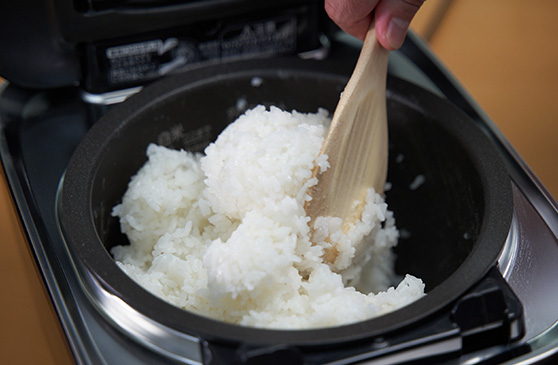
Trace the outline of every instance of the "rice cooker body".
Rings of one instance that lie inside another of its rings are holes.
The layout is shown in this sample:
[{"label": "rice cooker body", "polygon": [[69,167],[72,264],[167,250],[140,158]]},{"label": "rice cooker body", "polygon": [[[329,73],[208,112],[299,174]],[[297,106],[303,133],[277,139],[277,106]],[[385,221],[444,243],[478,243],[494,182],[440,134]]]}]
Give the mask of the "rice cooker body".
[{"label": "rice cooker body", "polygon": [[425,297],[395,312],[366,321],[333,328],[295,331],[258,329],[229,324],[203,317],[177,308],[148,293],[117,267],[109,253],[110,248],[128,242],[121,233],[118,221],[110,215],[113,206],[119,202],[131,177],[146,160],[145,151],[148,143],[157,143],[175,148],[200,150],[246,109],[259,104],[276,105],[287,110],[314,112],[321,106],[333,112],[347,79],[346,73],[326,67],[315,61],[290,58],[261,61],[248,61],[206,67],[158,81],[108,112],[90,131],[78,147],[67,169],[61,193],[59,209],[64,235],[78,267],[105,289],[146,317],[170,329],[215,343],[231,345],[272,346],[279,344],[301,348],[319,348],[333,344],[358,343],[392,333],[402,333],[450,308],[493,269],[507,236],[512,218],[511,184],[506,170],[492,142],[474,122],[448,102],[408,82],[393,77],[388,80],[389,156],[387,201],[403,234],[397,252],[396,270],[401,274],[410,273],[425,280],[427,292]]}]

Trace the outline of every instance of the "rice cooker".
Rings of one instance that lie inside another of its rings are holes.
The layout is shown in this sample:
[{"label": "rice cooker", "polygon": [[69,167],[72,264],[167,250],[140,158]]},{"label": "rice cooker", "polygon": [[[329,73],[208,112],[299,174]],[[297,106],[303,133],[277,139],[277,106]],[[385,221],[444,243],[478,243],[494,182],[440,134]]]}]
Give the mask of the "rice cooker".
[{"label": "rice cooker", "polygon": [[[121,199],[129,181],[145,161],[146,146],[152,142],[172,148],[201,152],[224,128],[247,109],[259,104],[312,113],[320,106],[333,111],[358,57],[360,43],[337,30],[326,18],[321,1],[213,1],[87,0],[19,3],[3,12],[31,26],[0,45],[13,51],[11,59],[0,56],[0,72],[9,82],[0,95],[2,130],[2,162],[39,264],[78,363],[251,363],[412,363],[416,362],[467,363],[533,362],[551,359],[555,353],[557,310],[544,305],[555,298],[546,280],[556,269],[549,262],[558,255],[556,204],[497,130],[419,39],[411,33],[400,51],[391,53],[387,89],[389,153],[387,201],[403,234],[395,253],[397,274],[410,273],[425,280],[427,295],[404,308],[373,319],[331,328],[300,330],[261,329],[225,323],[174,307],[143,289],[118,268],[109,252],[112,247],[128,243],[111,211]],[[534,258],[539,259],[541,272],[529,267]],[[34,55],[38,50],[45,55],[39,63]],[[47,168],[42,165],[46,159],[54,162]],[[538,287],[539,301],[531,298]]]}]

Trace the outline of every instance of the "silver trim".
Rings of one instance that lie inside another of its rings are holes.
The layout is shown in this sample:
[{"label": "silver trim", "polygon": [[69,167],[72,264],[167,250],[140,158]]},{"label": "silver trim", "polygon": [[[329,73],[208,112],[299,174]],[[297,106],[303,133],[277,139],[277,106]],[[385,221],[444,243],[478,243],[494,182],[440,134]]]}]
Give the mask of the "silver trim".
[{"label": "silver trim", "polygon": [[514,211],[511,224],[510,225],[510,229],[503,249],[498,260],[498,268],[503,277],[508,280],[512,270],[515,264],[519,244],[518,223],[517,215],[515,211]]},{"label": "silver trim", "polygon": [[195,337],[177,331],[167,327],[153,320],[138,312],[118,297],[108,292],[95,280],[90,273],[85,281],[89,283],[87,290],[90,297],[91,301],[106,318],[127,335],[140,344],[168,358],[178,361],[193,365],[197,365],[202,363],[199,339]]},{"label": "silver trim", "polygon": [[139,344],[167,358],[184,363],[194,365],[202,364],[200,344],[198,338],[175,330],[153,320],[137,311],[117,296],[107,291],[99,281],[85,268],[76,264],[75,257],[72,253],[67,243],[59,214],[62,187],[64,180],[64,175],[60,181],[56,196],[56,205],[55,210],[56,220],[64,248],[71,261],[71,268],[90,303],[117,329]]},{"label": "silver trim", "polygon": [[83,101],[89,104],[98,105],[110,105],[122,102],[131,96],[137,93],[143,89],[142,85],[137,87],[131,88],[98,94],[90,93],[86,91],[81,91],[81,97]]},{"label": "silver trim", "polygon": [[524,355],[509,361],[504,364],[526,365],[531,364],[537,364],[546,360],[547,361],[552,358],[556,359],[558,356],[558,348],[557,344],[558,338],[558,321],[552,327],[530,342],[532,351]]}]

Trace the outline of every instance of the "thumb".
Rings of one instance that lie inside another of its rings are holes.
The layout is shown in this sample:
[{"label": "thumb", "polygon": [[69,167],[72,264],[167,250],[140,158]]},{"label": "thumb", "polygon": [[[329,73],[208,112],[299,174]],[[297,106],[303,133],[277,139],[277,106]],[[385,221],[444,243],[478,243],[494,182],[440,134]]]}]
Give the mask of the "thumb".
[{"label": "thumb", "polygon": [[401,47],[403,43],[411,21],[425,0],[380,0],[375,10],[375,26],[379,42],[385,48],[389,50],[395,50]]}]

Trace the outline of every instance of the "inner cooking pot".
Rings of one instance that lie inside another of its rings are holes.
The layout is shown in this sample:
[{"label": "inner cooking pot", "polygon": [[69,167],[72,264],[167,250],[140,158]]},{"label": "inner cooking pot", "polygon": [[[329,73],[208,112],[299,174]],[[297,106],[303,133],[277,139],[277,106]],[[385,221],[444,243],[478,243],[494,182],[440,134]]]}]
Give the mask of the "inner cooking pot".
[{"label": "inner cooking pot", "polygon": [[148,293],[118,268],[109,252],[113,246],[127,244],[127,238],[120,232],[119,221],[110,214],[113,207],[120,202],[130,180],[146,160],[145,152],[149,143],[156,143],[172,147],[200,151],[244,111],[259,104],[274,105],[290,111],[315,112],[320,106],[333,112],[348,78],[347,74],[319,62],[288,58],[283,60],[250,61],[205,67],[160,81],[109,111],[90,131],[77,149],[67,169],[61,193],[60,217],[66,240],[78,266],[87,272],[109,292],[146,317],[171,329],[206,339],[216,339],[232,343],[313,345],[360,340],[403,328],[447,307],[482,278],[494,265],[506,239],[512,216],[510,180],[496,150],[487,136],[472,120],[445,100],[403,80],[389,77],[388,84],[389,154],[387,201],[402,234],[397,249],[396,271],[400,274],[408,273],[424,279],[428,295],[402,309],[367,321],[333,328],[308,330],[264,330],[223,323],[179,309]]}]

